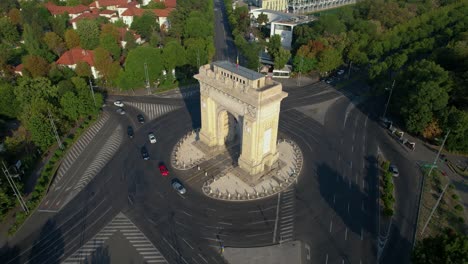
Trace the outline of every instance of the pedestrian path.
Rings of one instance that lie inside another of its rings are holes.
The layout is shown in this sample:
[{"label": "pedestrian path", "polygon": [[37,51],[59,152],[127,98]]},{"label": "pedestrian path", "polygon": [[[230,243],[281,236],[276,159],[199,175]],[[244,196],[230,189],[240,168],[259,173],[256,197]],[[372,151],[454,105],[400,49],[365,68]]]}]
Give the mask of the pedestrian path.
[{"label": "pedestrian path", "polygon": [[58,170],[57,175],[55,178],[51,189],[54,189],[56,185],[62,178],[66,173],[81,154],[83,151],[96,135],[104,125],[109,119],[110,115],[108,112],[103,112],[99,120],[88,129],[78,140],[69,151],[67,151],[66,155],[61,164]]},{"label": "pedestrian path", "polygon": [[103,148],[99,151],[95,158],[86,170],[78,182],[75,186],[74,189],[77,193],[87,185],[91,180],[107,163],[113,156],[116,152],[120,146],[120,144],[123,140],[123,133],[122,126],[118,125],[111,135],[106,141]]},{"label": "pedestrian path", "polygon": [[94,263],[93,259],[87,259],[97,250],[107,244],[109,240],[112,240],[112,236],[118,232],[120,232],[141,256],[146,263],[163,263],[167,264],[168,262],[160,252],[147,238],[123,213],[119,213],[112,221],[90,240],[61,263],[66,264]]},{"label": "pedestrian path", "polygon": [[152,104],[148,103],[132,102],[126,102],[126,104],[134,107],[138,109],[143,112],[147,116],[150,121],[179,108],[181,107],[179,106],[172,105]]},{"label": "pedestrian path", "polygon": [[290,188],[281,194],[280,213],[280,241],[281,243],[294,240],[294,223],[295,201],[295,192],[294,188]]}]

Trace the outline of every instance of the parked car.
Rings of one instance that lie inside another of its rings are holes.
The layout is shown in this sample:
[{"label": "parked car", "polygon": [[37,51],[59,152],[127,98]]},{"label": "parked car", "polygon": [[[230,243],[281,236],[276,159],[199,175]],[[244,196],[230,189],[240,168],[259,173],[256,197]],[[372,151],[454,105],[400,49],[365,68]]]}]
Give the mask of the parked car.
[{"label": "parked car", "polygon": [[399,172],[397,167],[395,166],[397,165],[392,165],[394,164],[390,165],[389,170],[392,174],[394,177],[398,177],[399,176]]},{"label": "parked car", "polygon": [[133,138],[134,134],[134,132],[132,126],[128,126],[127,129],[127,133],[129,138]]},{"label": "parked car", "polygon": [[346,72],[342,69],[341,69],[336,73],[339,75],[341,75],[345,73]]},{"label": "parked car", "polygon": [[145,160],[149,160],[150,156],[149,158],[149,154],[148,151],[145,146],[144,145],[141,149],[141,154],[143,159]]},{"label": "parked car", "polygon": [[114,102],[114,105],[118,107],[123,107],[124,105],[122,101],[118,100]]},{"label": "parked car", "polygon": [[152,132],[148,134],[148,137],[151,144],[153,144],[157,142],[157,141],[155,136]]},{"label": "parked car", "polygon": [[143,124],[145,121],[144,116],[142,114],[138,114],[140,115],[137,115],[137,119],[139,123]]},{"label": "parked car", "polygon": [[172,186],[178,193],[182,194],[182,195],[186,193],[186,190],[182,184],[178,179],[173,179],[171,183]]},{"label": "parked car", "polygon": [[159,168],[161,175],[165,177],[169,175],[169,172],[167,168],[164,164],[160,164],[159,167]]},{"label": "parked car", "polygon": [[126,113],[124,109],[122,108],[118,108],[116,111],[118,114],[123,115]]}]

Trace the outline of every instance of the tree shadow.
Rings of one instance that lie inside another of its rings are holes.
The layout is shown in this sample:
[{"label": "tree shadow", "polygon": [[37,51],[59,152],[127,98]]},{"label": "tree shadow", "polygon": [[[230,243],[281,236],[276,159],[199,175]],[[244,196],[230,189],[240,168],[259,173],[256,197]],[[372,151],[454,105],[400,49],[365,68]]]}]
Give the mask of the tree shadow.
[{"label": "tree shadow", "polygon": [[40,235],[38,239],[33,245],[28,259],[29,263],[47,263],[49,264],[60,263],[62,256],[63,258],[65,244],[61,230],[56,226],[55,220],[49,219],[45,225],[42,228]]},{"label": "tree shadow", "polygon": [[109,264],[111,263],[110,258],[108,246],[103,246],[96,248],[96,250],[86,259],[84,263],[87,264]]},{"label": "tree shadow", "polygon": [[1,248],[0,251],[0,263],[17,264],[18,264],[22,263],[19,257],[20,255],[20,251],[19,247],[15,245],[15,246],[10,247],[10,246],[11,245],[7,244]]}]

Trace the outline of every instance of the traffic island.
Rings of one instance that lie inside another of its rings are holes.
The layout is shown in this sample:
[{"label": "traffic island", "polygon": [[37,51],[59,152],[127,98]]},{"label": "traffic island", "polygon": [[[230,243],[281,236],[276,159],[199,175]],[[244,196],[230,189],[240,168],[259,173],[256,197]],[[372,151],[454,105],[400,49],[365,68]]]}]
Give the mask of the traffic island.
[{"label": "traffic island", "polygon": [[[303,163],[303,157],[302,152],[299,147],[294,141],[287,139],[279,139],[277,143],[277,148],[279,157],[277,162],[262,174],[254,178],[239,167],[237,163],[232,160],[224,165],[219,164],[220,170],[216,175],[210,175],[201,173],[200,177],[204,177],[202,189],[203,193],[209,197],[220,200],[239,201],[246,201],[260,199],[272,196],[290,187],[297,179],[302,169]],[[194,169],[198,171],[206,167],[204,164],[221,157],[229,157],[232,153],[228,152],[237,146],[230,145],[217,149],[207,149],[200,147],[199,140],[198,131],[194,130],[189,132],[181,138],[175,147],[171,156],[172,166],[179,170],[187,170]]]}]

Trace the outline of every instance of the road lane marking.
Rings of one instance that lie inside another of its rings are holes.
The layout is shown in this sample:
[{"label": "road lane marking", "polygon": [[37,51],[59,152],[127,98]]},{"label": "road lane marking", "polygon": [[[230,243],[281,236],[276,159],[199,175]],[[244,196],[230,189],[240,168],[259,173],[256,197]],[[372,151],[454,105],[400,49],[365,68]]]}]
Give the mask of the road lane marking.
[{"label": "road lane marking", "polygon": [[336,197],[334,193],[333,198],[333,202],[335,205],[336,201]]},{"label": "road lane marking", "polygon": [[209,262],[200,254],[202,253],[198,253],[198,254],[202,260],[206,262],[207,263]]},{"label": "road lane marking", "polygon": [[262,233],[256,234],[246,235],[246,237],[252,237],[266,235],[266,234],[270,234],[273,232],[271,231],[269,232]]},{"label": "road lane marking", "polygon": [[332,219],[330,222],[329,230],[330,234],[332,232],[332,228],[333,224],[332,223]]},{"label": "road lane marking", "polygon": [[193,250],[194,249],[188,242],[185,238],[182,238],[183,241]]},{"label": "road lane marking", "polygon": [[348,201],[347,209],[349,215],[350,212],[350,203]]},{"label": "road lane marking", "polygon": [[326,254],[326,257],[325,264],[328,264],[328,254]]},{"label": "road lane marking", "polygon": [[234,225],[232,223],[224,222],[217,222],[220,224],[229,225]]},{"label": "road lane marking", "polygon": [[348,233],[348,229],[346,226],[345,235],[345,242],[347,239]]},{"label": "road lane marking", "polygon": [[354,152],[354,146],[352,146],[352,152]]},{"label": "road lane marking", "polygon": [[363,229],[361,227],[361,235],[360,236],[362,242],[363,239]]}]

